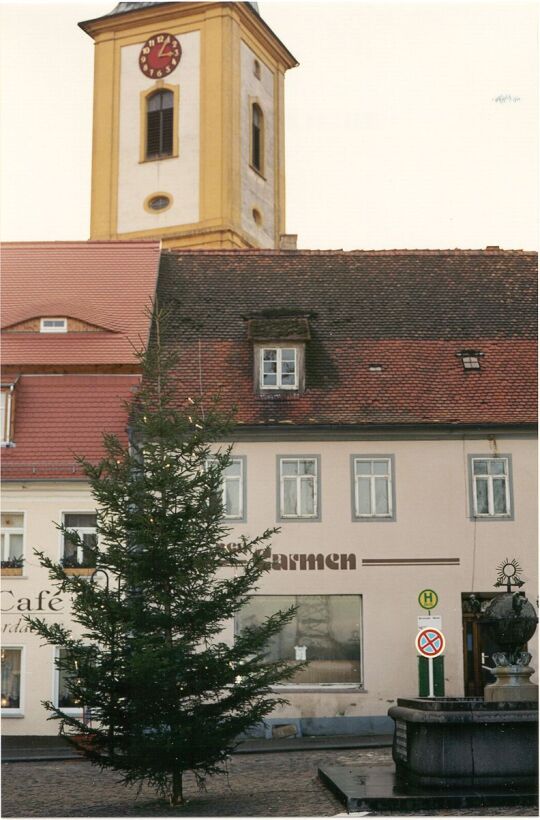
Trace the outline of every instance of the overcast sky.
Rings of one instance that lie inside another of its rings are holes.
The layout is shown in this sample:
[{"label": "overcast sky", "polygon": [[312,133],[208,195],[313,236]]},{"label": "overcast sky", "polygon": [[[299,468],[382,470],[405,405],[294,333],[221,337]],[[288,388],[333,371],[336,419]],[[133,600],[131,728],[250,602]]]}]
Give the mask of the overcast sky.
[{"label": "overcast sky", "polygon": [[[288,72],[286,82],[286,126],[287,232],[298,233],[300,248],[474,248],[496,245],[508,248],[537,249],[537,199],[537,5],[532,3],[457,2],[308,2],[265,0],[258,4],[263,17],[297,58],[301,66]],[[109,12],[116,0],[104,3],[1,3],[2,143],[1,217],[3,240],[50,240],[87,239],[89,235],[92,110],[93,43],[77,26],[77,22]]]}]

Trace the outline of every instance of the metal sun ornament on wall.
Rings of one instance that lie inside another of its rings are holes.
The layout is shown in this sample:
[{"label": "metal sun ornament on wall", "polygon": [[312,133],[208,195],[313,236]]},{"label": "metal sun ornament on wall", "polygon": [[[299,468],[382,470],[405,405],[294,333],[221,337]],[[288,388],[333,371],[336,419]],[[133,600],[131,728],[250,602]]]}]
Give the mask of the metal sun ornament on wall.
[{"label": "metal sun ornament on wall", "polygon": [[507,557],[496,568],[498,574],[496,583],[493,585],[496,587],[505,586],[510,594],[512,586],[520,587],[524,585],[524,581],[519,576],[524,572],[516,558],[511,559],[510,561]]}]

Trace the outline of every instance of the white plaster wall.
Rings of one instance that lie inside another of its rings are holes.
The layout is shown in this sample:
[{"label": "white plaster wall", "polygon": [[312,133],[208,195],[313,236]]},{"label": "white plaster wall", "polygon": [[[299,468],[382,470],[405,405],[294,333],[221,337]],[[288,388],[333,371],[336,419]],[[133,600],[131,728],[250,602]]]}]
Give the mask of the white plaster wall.
[{"label": "white plaster wall", "polygon": [[[263,579],[258,594],[353,594],[362,596],[364,689],[336,690],[326,687],[301,692],[285,691],[290,703],[279,714],[292,717],[382,716],[397,697],[417,696],[417,659],[414,643],[420,609],[416,598],[423,588],[432,588],[440,595],[435,614],[440,615],[446,640],[445,669],[447,696],[463,695],[463,666],[461,593],[478,592],[495,593],[496,567],[503,559],[516,557],[524,568],[525,593],[534,604],[537,596],[536,442],[527,438],[509,438],[495,441],[496,453],[512,455],[514,520],[474,521],[469,518],[467,454],[492,454],[494,445],[486,439],[413,441],[238,442],[233,454],[247,456],[247,521],[233,527],[227,540],[233,541],[241,533],[252,537],[279,523],[282,531],[272,539],[273,553],[353,553],[356,557],[356,570],[271,570]],[[31,553],[36,546],[56,558],[60,556],[60,536],[52,522],[61,520],[62,511],[93,511],[94,504],[87,487],[81,485],[29,483],[25,485],[6,485],[3,495],[3,511],[25,511],[25,578],[3,577],[3,610],[9,608],[15,598],[28,597],[34,602],[40,590],[55,590]],[[26,646],[26,668],[24,674],[25,716],[4,721],[5,734],[56,734],[56,727],[46,717],[39,701],[52,697],[53,675],[52,648],[39,646],[40,640],[28,633],[12,632],[22,615],[11,609],[3,612],[3,634],[5,646]],[[276,522],[276,455],[320,455],[322,516],[319,522]],[[396,522],[362,522],[352,520],[350,455],[395,455]],[[396,566],[362,567],[362,558],[437,557],[460,558],[459,566]],[[538,669],[537,641],[531,641],[532,665]],[[69,607],[65,600],[58,620],[69,621]],[[233,624],[225,624],[225,640],[233,641]]]},{"label": "white plaster wall", "polygon": [[[261,247],[275,247],[275,172],[275,141],[274,137],[275,105],[274,74],[264,63],[245,43],[241,41],[241,205],[241,218],[242,228],[248,233],[253,236]],[[264,179],[250,167],[251,107],[257,100],[264,114],[265,131],[264,150]],[[258,59],[261,66],[261,80],[257,79],[253,71],[254,59]],[[253,208],[258,209],[262,216],[262,225],[258,226],[253,219]]]},{"label": "white plaster wall", "polygon": [[[179,156],[166,159],[140,162],[140,94],[154,86],[156,82],[144,76],[139,67],[138,58],[143,42],[121,48],[119,163],[118,214],[118,233],[145,230],[156,230],[179,225],[195,223],[199,220],[200,108],[200,32],[178,34],[172,29],[182,48],[181,64],[164,80],[167,85],[179,85],[179,110],[178,114]],[[146,197],[155,192],[167,192],[173,196],[173,206],[163,213],[148,213],[143,206]]]},{"label": "white plaster wall", "polygon": [[[22,689],[24,717],[6,717],[6,710],[2,711],[4,734],[32,735],[57,734],[58,724],[46,720],[47,715],[40,701],[54,698],[54,678],[53,647],[42,645],[41,638],[29,631],[22,619],[25,614],[37,614],[52,622],[70,624],[70,609],[68,596],[64,594],[57,595],[55,587],[33,553],[33,549],[40,549],[57,561],[61,555],[61,536],[53,522],[61,522],[63,512],[94,512],[95,504],[86,483],[63,483],[31,482],[24,484],[8,484],[2,488],[2,508],[4,512],[17,511],[25,513],[24,576],[2,577],[2,647],[23,647]],[[40,591],[44,591],[42,598],[46,603],[54,598],[53,605],[58,611],[48,609],[38,613],[35,609]],[[20,603],[21,599],[29,599],[33,611],[19,610],[18,606],[27,607],[26,603]]]},{"label": "white plaster wall", "polygon": [[[286,692],[290,703],[280,714],[295,717],[318,717],[384,715],[395,698],[418,695],[417,657],[414,645],[418,615],[425,614],[416,602],[419,591],[430,587],[439,593],[439,605],[433,614],[441,615],[446,642],[445,660],[446,696],[464,695],[461,592],[495,593],[496,566],[507,557],[516,557],[524,569],[525,592],[533,603],[537,603],[536,442],[521,438],[496,441],[497,453],[512,455],[514,520],[474,521],[469,518],[468,454],[493,454],[489,440],[381,441],[236,443],[233,454],[247,456],[247,522],[234,528],[229,540],[241,533],[253,536],[276,524],[282,529],[272,542],[272,553],[355,553],[356,570],[271,570],[260,585],[259,594],[355,594],[362,595],[364,691],[334,692],[326,687],[307,693]],[[322,514],[320,522],[285,522],[276,520],[276,455],[319,455],[321,459],[321,494]],[[395,455],[396,522],[360,522],[352,520],[350,459],[350,455]],[[362,567],[362,559],[414,557],[460,558],[459,566],[396,566]],[[535,638],[531,643],[532,666],[539,669]]]}]

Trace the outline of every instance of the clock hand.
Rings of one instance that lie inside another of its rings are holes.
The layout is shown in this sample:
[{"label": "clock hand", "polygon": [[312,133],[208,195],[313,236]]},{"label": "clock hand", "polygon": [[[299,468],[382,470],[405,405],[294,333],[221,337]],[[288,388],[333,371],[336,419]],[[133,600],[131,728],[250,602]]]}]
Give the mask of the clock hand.
[{"label": "clock hand", "polygon": [[170,51],[165,53],[164,49],[166,46],[165,42],[161,47],[158,53],[158,58],[167,57],[173,56],[173,52]]}]

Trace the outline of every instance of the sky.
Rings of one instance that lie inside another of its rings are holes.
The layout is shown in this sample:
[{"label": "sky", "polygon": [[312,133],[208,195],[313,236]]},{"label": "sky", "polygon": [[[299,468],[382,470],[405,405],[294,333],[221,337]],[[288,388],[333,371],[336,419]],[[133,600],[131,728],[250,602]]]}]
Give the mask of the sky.
[{"label": "sky", "polygon": [[[300,248],[481,248],[488,245],[535,250],[538,246],[538,107],[537,4],[515,0],[511,3],[426,0],[422,2],[300,2],[296,0],[263,0],[258,4],[263,17],[301,64],[286,74],[286,157],[287,233],[297,233]],[[0,224],[2,240],[84,240],[89,238],[92,111],[93,42],[76,24],[110,11],[116,1],[91,3],[0,2],[1,140]]]}]

